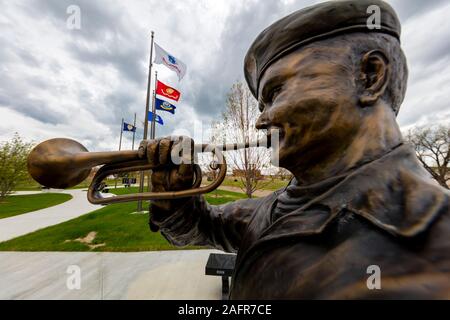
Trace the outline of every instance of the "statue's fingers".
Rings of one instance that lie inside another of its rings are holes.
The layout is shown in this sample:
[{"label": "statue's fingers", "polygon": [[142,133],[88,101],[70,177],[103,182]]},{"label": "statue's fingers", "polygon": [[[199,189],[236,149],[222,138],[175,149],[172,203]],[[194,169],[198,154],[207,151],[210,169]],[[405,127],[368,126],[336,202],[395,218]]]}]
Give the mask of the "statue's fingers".
[{"label": "statue's fingers", "polygon": [[[160,171],[153,171],[151,178],[152,182],[152,185],[154,189],[157,187],[161,186],[163,189],[166,179],[167,172],[162,170]],[[166,191],[164,190],[153,190],[156,191]]]},{"label": "statue's fingers", "polygon": [[172,142],[170,138],[165,138],[161,140],[160,139],[159,148],[159,164],[163,165],[170,164],[170,160],[171,148]]},{"label": "statue's fingers", "polygon": [[150,165],[154,166],[158,166],[159,162],[159,156],[158,154],[159,144],[158,140],[149,140],[147,146],[147,160]]},{"label": "statue's fingers", "polygon": [[183,179],[190,178],[193,176],[193,165],[191,164],[181,164],[178,169],[178,173],[177,171],[178,176]]}]

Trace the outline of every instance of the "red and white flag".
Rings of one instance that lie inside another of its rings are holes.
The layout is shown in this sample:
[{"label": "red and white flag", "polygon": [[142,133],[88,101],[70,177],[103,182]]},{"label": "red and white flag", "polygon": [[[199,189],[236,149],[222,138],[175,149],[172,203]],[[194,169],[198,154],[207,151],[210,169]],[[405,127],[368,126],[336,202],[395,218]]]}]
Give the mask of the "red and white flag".
[{"label": "red and white flag", "polygon": [[181,94],[179,91],[165,84],[158,80],[157,83],[156,90],[156,94],[159,95],[163,96],[167,98],[178,102],[180,98]]}]

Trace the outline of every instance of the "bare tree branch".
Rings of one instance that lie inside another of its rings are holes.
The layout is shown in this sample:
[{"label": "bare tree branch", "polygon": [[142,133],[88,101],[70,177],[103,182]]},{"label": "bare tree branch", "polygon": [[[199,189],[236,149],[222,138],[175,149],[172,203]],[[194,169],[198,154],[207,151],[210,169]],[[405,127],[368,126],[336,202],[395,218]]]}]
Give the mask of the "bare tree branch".
[{"label": "bare tree branch", "polygon": [[410,142],[414,147],[419,160],[428,172],[438,181],[440,185],[448,189],[450,189],[447,182],[450,180],[450,173],[449,169],[450,159],[450,126],[442,126],[438,126],[429,128],[419,127],[410,130],[406,136],[406,140]]},{"label": "bare tree branch", "polygon": [[[257,140],[263,136],[263,133],[256,130],[255,126],[259,113],[257,102],[253,97],[247,87],[241,82],[236,82],[232,87],[227,97],[226,108],[222,115],[222,121],[220,124],[221,130],[216,130],[216,134],[226,136],[227,143],[244,143]],[[260,188],[263,184],[261,173],[263,169],[270,167],[270,155],[269,150],[261,148],[249,148],[230,152],[226,155],[231,161],[232,167],[239,178],[242,186],[241,188],[250,199],[254,192]]]}]

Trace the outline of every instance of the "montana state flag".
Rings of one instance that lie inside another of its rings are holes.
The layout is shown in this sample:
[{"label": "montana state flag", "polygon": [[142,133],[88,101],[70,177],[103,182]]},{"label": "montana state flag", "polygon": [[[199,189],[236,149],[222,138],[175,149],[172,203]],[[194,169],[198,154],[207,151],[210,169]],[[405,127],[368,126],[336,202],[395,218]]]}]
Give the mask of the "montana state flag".
[{"label": "montana state flag", "polygon": [[175,111],[176,107],[170,103],[161,99],[157,98],[155,98],[155,109],[169,112],[173,114],[175,114]]},{"label": "montana state flag", "polygon": [[171,87],[166,85],[158,80],[157,83],[156,90],[156,94],[159,95],[160,95],[175,101],[179,101],[181,95],[180,92],[175,89]]}]

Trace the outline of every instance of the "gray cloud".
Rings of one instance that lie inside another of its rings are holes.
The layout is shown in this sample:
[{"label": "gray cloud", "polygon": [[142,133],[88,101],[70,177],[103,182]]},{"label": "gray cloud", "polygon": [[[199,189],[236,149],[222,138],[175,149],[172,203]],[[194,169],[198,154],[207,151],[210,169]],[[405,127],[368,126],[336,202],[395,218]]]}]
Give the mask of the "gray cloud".
[{"label": "gray cloud", "polygon": [[110,65],[117,69],[125,80],[129,80],[134,82],[137,84],[145,82],[145,74],[143,66],[140,62],[141,62],[143,50],[136,50],[136,48],[132,46],[125,50],[122,50],[119,46],[117,42],[112,41],[110,45],[105,45],[100,48],[92,49],[84,45],[77,41],[67,44],[67,49],[74,58],[86,64],[93,64],[107,66],[105,65]]},{"label": "gray cloud", "polygon": [[[128,114],[132,114],[132,109],[131,107],[137,104],[137,100],[135,96],[127,92],[118,91],[107,95],[104,102],[107,107],[107,113],[106,117],[108,123],[112,125],[118,123],[122,116],[120,115]],[[105,118],[105,116],[102,111],[98,116]]]},{"label": "gray cloud", "polygon": [[252,42],[261,31],[272,23],[289,13],[310,4],[314,3],[314,1],[296,1],[288,5],[283,4],[281,1],[264,1],[264,5],[260,2],[253,1],[247,3],[238,11],[233,12],[226,20],[219,40],[220,46],[213,56],[208,56],[208,66],[193,75],[195,79],[194,89],[187,97],[201,114],[214,119],[220,116],[224,106],[226,95],[233,83],[238,80],[243,81],[243,61],[246,53]]},{"label": "gray cloud", "polygon": [[391,4],[396,10],[399,17],[405,23],[408,19],[412,19],[430,11],[440,7],[444,5],[449,2],[446,0],[426,0],[428,1],[420,0],[387,0],[387,2]]},{"label": "gray cloud", "polygon": [[63,123],[67,121],[67,117],[62,112],[58,112],[48,107],[46,101],[34,98],[27,96],[24,87],[22,91],[18,91],[14,92],[10,91],[6,94],[6,93],[0,90],[0,105],[8,107],[18,112],[26,115],[41,122],[50,124],[54,124]]},{"label": "gray cloud", "polygon": [[22,60],[27,66],[37,68],[41,67],[42,64],[40,60],[38,59],[31,53],[25,49],[23,48],[16,48],[16,53]]},{"label": "gray cloud", "polygon": [[67,12],[67,8],[72,5],[76,5],[80,7],[82,28],[72,33],[90,41],[94,41],[103,42],[108,35],[113,34],[122,34],[127,37],[133,34],[133,28],[127,28],[126,23],[130,23],[124,17],[124,7],[120,3],[103,0],[92,1],[86,0],[38,0],[32,4],[28,3],[21,6],[27,14],[36,19],[47,19],[53,22],[59,28],[65,28],[68,16]]},{"label": "gray cloud", "polygon": [[[112,6],[110,1],[94,1],[82,0],[75,3],[80,7],[82,28],[70,33],[66,43],[67,51],[72,54],[74,58],[86,64],[110,65],[117,69],[121,74],[125,78],[136,83],[142,83],[145,79],[145,75],[143,63],[146,59],[144,54],[147,50],[145,44],[140,37],[143,32],[134,22],[132,17],[126,15],[126,10],[120,5],[116,3]],[[66,24],[67,15],[66,12],[67,7],[73,4],[72,0],[52,0],[48,1],[44,1],[44,5],[40,6],[40,13],[45,16],[51,15],[56,25]]]}]

